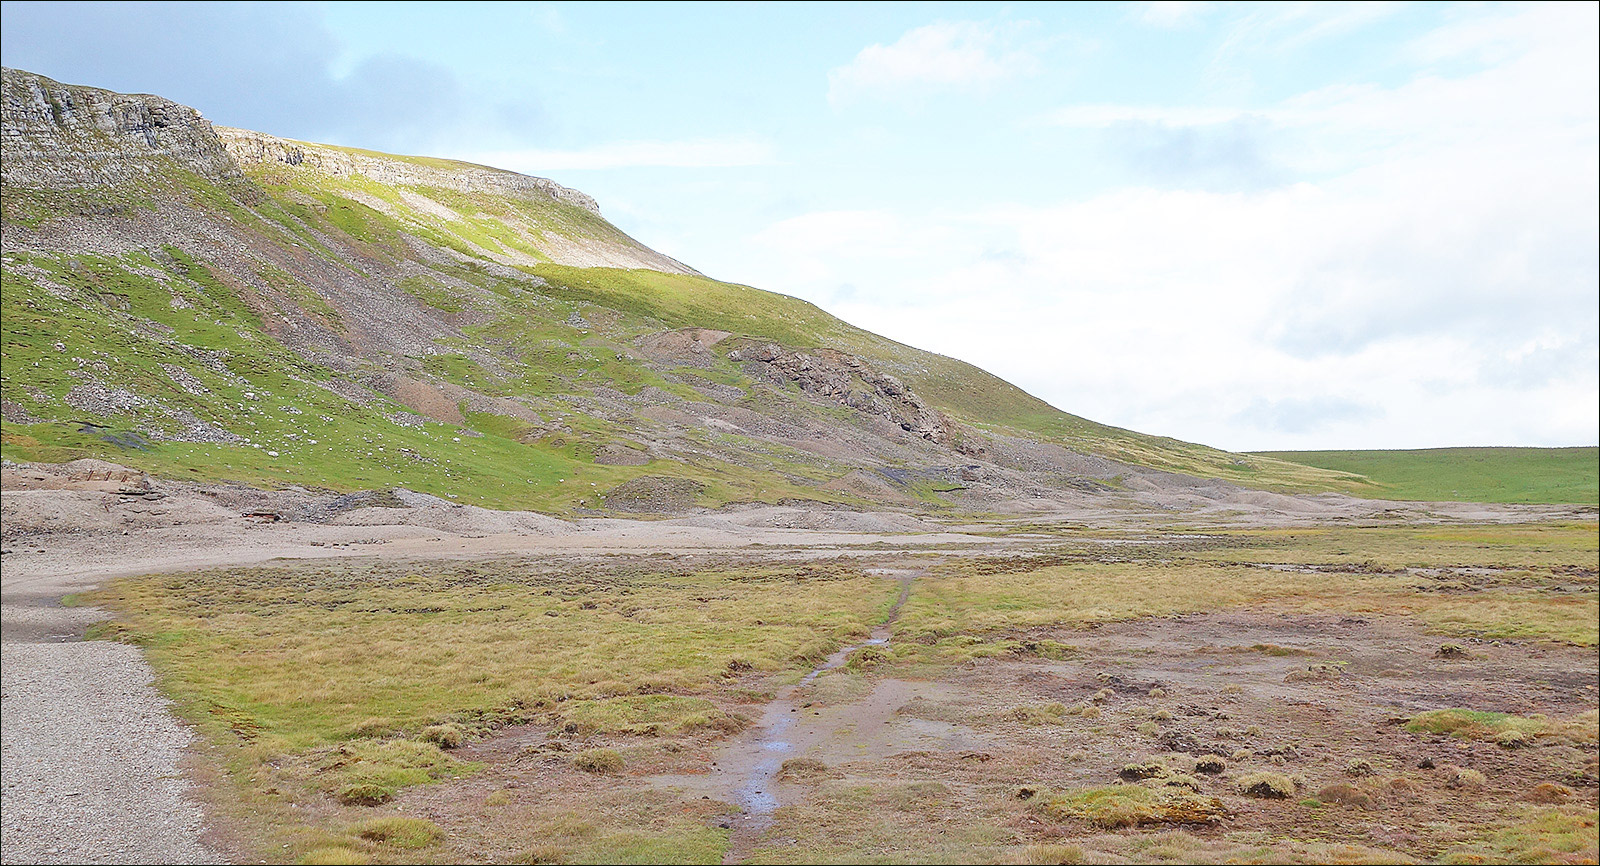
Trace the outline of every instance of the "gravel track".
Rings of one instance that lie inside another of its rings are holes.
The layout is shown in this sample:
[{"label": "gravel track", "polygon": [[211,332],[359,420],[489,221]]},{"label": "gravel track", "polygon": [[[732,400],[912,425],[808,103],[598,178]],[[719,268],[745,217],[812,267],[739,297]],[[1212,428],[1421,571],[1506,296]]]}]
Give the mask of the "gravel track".
[{"label": "gravel track", "polygon": [[1,859],[6,863],[211,863],[220,859],[200,843],[202,810],[184,796],[188,785],[177,768],[191,735],[170,716],[138,648],[107,642],[7,643],[0,647],[3,670],[3,791]]},{"label": "gravel track", "polygon": [[0,863],[217,863],[223,859],[200,842],[204,819],[200,807],[185,796],[190,785],[178,767],[193,735],[170,714],[167,701],[154,689],[152,672],[137,647],[105,641],[81,641],[86,625],[100,618],[94,610],[59,607],[59,596],[88,586],[57,581],[23,590],[8,579],[3,598],[3,634],[0,638]]}]

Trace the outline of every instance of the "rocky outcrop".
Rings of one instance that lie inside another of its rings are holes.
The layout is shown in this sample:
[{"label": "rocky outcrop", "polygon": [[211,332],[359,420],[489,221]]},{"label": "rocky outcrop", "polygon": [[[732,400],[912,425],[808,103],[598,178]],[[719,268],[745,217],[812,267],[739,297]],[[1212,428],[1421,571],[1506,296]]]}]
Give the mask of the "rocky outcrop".
[{"label": "rocky outcrop", "polygon": [[369,154],[359,151],[290,140],[248,130],[219,127],[217,133],[226,148],[238,162],[245,165],[274,163],[317,171],[335,177],[359,175],[382,184],[402,186],[430,186],[466,193],[490,193],[522,198],[551,199],[580,207],[597,215],[601,212],[595,200],[583,192],[565,187],[551,180],[469,163],[437,160],[449,164],[447,169],[384,154]]},{"label": "rocky outcrop", "polygon": [[744,341],[728,353],[728,360],[758,365],[759,371],[796,384],[806,393],[833,399],[856,410],[890,419],[906,431],[934,443],[955,446],[962,438],[954,436],[954,424],[941,413],[928,405],[896,377],[875,370],[860,358],[830,349],[817,349],[810,353],[795,351],[771,342]]},{"label": "rocky outcrop", "polygon": [[118,93],[90,87],[66,85],[33,73],[4,67],[0,72],[0,179],[6,186],[57,189],[135,182],[165,172],[175,165],[209,178],[230,179],[243,177],[239,166],[224,147],[211,124],[192,108],[156,96]]}]

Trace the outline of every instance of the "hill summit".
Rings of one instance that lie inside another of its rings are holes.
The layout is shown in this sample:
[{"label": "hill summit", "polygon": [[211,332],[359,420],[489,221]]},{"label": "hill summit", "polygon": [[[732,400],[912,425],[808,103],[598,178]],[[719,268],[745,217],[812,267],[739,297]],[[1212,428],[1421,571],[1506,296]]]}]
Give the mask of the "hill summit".
[{"label": "hill summit", "polygon": [[605,220],[593,198],[549,180],[462,162],[376,153],[214,126],[193,109],[156,96],[121,94],[3,70],[3,450],[14,461],[99,457],[176,478],[340,493],[401,487],[463,503],[554,512],[679,512],[737,504],[802,500],[836,505],[1003,512],[1113,503],[1161,493],[1171,508],[1259,502],[1258,487],[1289,491],[1356,489],[1359,476],[1226,452],[1097,424],[1061,411],[978,368],[858,329],[799,299],[713,279],[640,243]]}]

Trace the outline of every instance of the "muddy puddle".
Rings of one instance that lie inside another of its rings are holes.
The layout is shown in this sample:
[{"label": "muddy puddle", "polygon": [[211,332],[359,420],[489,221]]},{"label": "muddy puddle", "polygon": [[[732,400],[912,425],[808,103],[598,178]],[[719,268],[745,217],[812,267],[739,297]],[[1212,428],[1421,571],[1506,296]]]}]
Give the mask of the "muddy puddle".
[{"label": "muddy puddle", "polygon": [[894,680],[877,681],[861,699],[825,705],[813,698],[818,678],[845,667],[856,653],[869,647],[887,647],[901,610],[923,570],[880,569],[875,572],[900,581],[901,590],[886,619],[865,639],[840,648],[797,682],[779,689],[754,726],[716,750],[709,772],[703,776],[669,775],[655,777],[654,784],[690,791],[729,803],[740,811],[727,825],[733,831],[726,863],[740,860],[772,824],[776,810],[798,798],[803,789],[782,780],[785,761],[809,757],[828,765],[849,760],[881,758],[893,752],[909,749],[969,749],[981,745],[967,728],[943,722],[897,716],[896,711],[914,698],[938,697],[943,688],[935,684]]}]

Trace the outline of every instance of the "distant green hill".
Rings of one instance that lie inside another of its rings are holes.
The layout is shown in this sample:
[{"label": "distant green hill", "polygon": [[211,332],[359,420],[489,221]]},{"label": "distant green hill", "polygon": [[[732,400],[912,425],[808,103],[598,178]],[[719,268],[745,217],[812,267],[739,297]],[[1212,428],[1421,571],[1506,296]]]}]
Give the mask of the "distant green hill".
[{"label": "distant green hill", "polygon": [[1374,484],[1370,495],[1393,499],[1486,502],[1491,503],[1563,503],[1600,504],[1600,450],[1595,447],[1546,448],[1466,447],[1411,450],[1288,451],[1256,452],[1258,456],[1365,476]]}]

